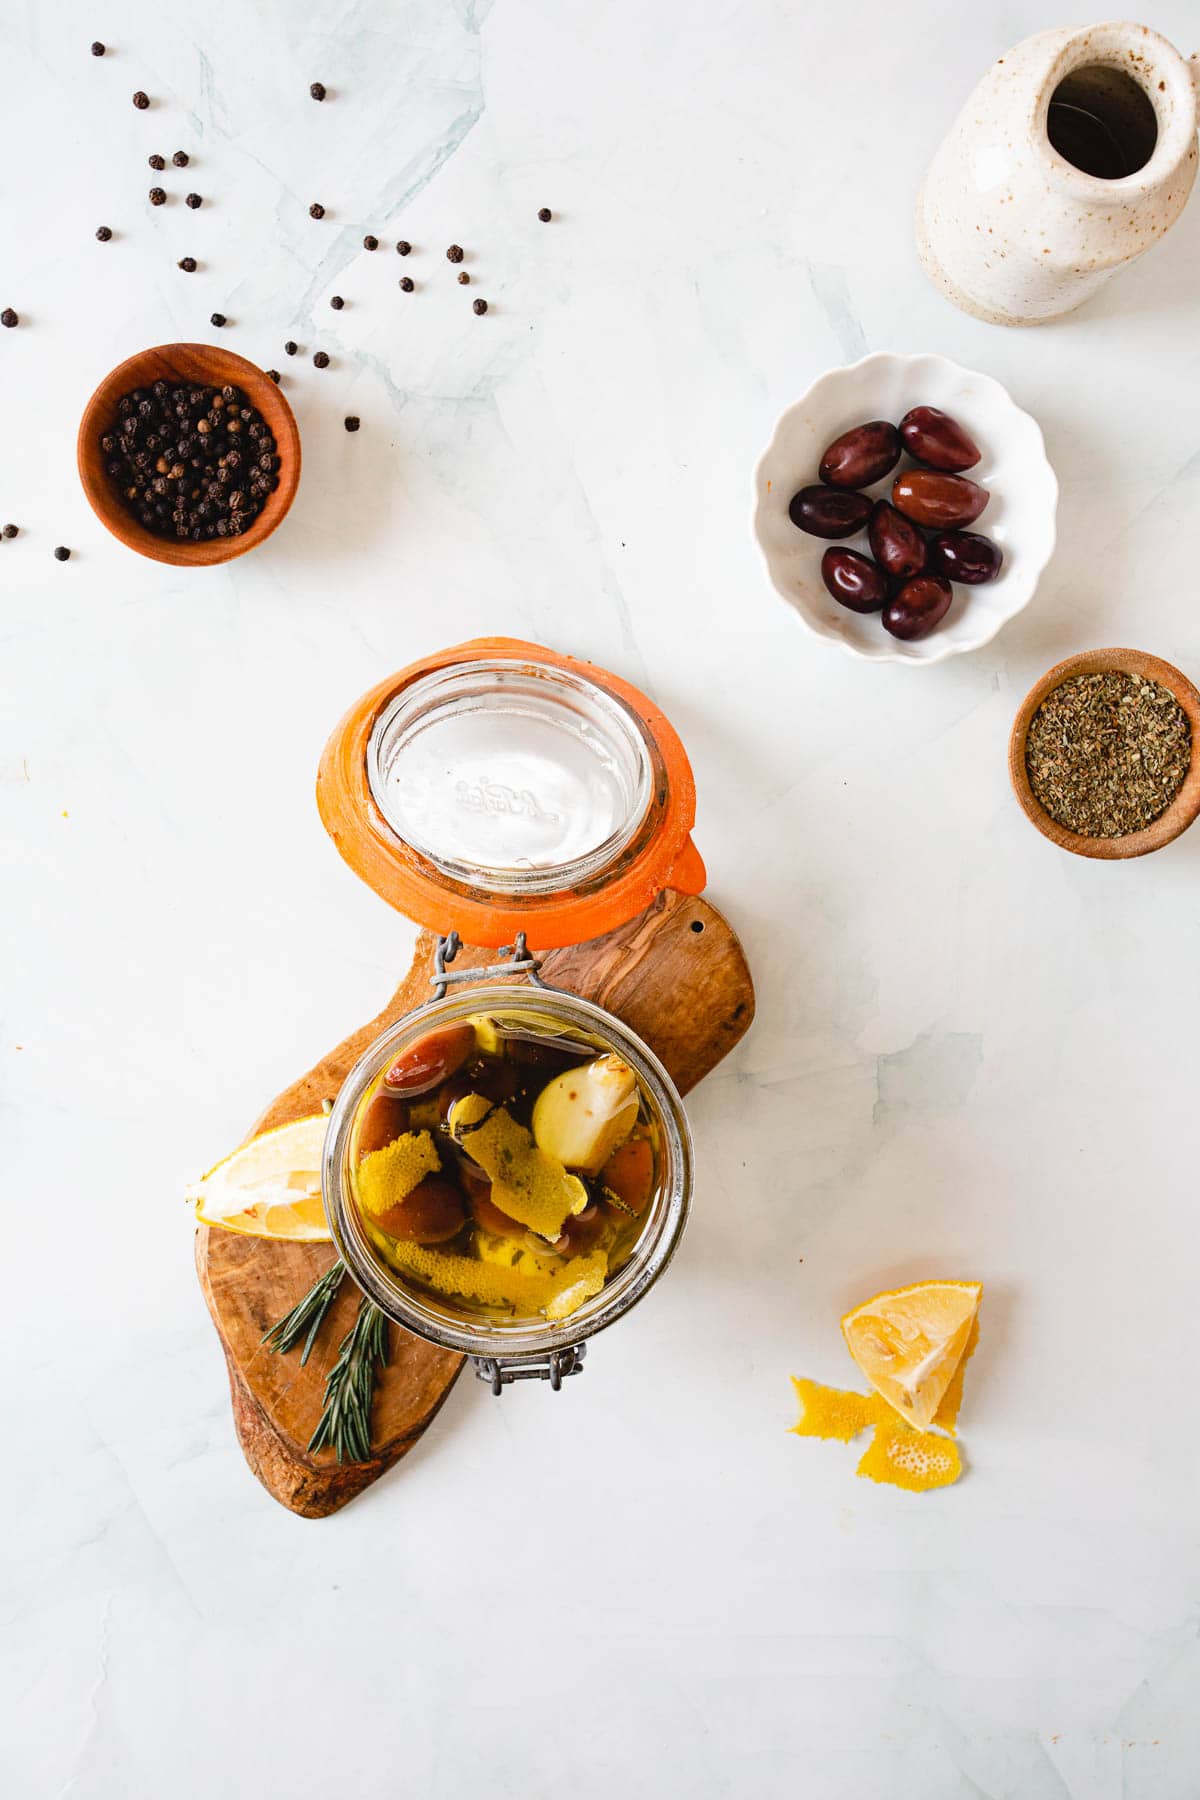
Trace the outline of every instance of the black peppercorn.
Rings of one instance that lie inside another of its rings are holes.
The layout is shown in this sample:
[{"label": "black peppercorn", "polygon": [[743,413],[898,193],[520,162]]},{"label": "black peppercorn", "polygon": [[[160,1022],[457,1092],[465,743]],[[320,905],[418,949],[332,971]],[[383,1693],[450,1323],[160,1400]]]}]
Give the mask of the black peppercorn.
[{"label": "black peppercorn", "polygon": [[55,558],[60,561],[64,561],[69,560],[71,553],[69,548],[61,545],[55,548],[54,553]]},{"label": "black peppercorn", "polygon": [[309,92],[311,97],[316,101],[321,102],[325,100],[327,92],[325,85],[319,81],[314,81],[310,86]]},{"label": "black peppercorn", "polygon": [[486,300],[482,298],[477,298],[473,303],[473,310],[475,314],[482,315],[486,313],[488,309],[488,304]]},{"label": "black peppercorn", "polygon": [[186,272],[195,272],[197,266],[196,259],[190,256],[186,256],[179,261],[177,266],[182,270]]},{"label": "black peppercorn", "polygon": [[452,263],[461,263],[464,259],[464,252],[462,247],[456,244],[452,244],[446,251],[446,257]]},{"label": "black peppercorn", "polygon": [[323,351],[319,351],[313,354],[313,363],[316,368],[321,369],[326,368],[329,364],[330,359],[327,353]]},{"label": "black peppercorn", "polygon": [[149,190],[148,198],[151,204],[155,206],[161,206],[166,202],[167,196],[165,191],[160,187],[154,187]]},{"label": "black peppercorn", "polygon": [[269,369],[264,372],[268,378],[277,384],[281,381],[280,371],[273,369]]},{"label": "black peppercorn", "polygon": [[343,297],[335,294],[331,296],[330,303],[332,309],[340,311],[344,308],[345,302]]},{"label": "black peppercorn", "polygon": [[9,539],[15,538],[18,534],[19,529],[15,524],[9,523],[4,525],[2,534],[4,538]]},{"label": "black peppercorn", "polygon": [[113,234],[111,228],[106,225],[102,225],[96,229],[95,236],[98,241],[102,242],[106,242],[111,240]]},{"label": "black peppercorn", "polygon": [[175,167],[180,168],[188,167],[189,162],[189,156],[184,150],[178,150],[173,153],[172,160]]},{"label": "black peppercorn", "polygon": [[296,342],[292,340],[287,340],[284,345],[285,353],[290,356],[296,355],[299,347]]},{"label": "black peppercorn", "polygon": [[101,41],[97,40],[92,43],[91,48],[91,54],[95,57],[99,57],[104,55],[106,51],[106,47]]},{"label": "black peppercorn", "polygon": [[149,98],[144,91],[138,90],[132,95],[132,102],[135,107],[140,110],[144,110],[148,108],[150,104]]},{"label": "black peppercorn", "polygon": [[150,155],[148,159],[149,166],[156,171],[160,171],[164,170],[166,166],[165,159],[162,155],[156,153]]},{"label": "black peppercorn", "polygon": [[363,237],[363,247],[368,251],[375,251],[378,247],[378,239],[373,235],[369,234]]},{"label": "black peppercorn", "polygon": [[[253,522],[276,481],[275,441],[262,417],[236,386],[173,386],[160,379],[149,389],[137,389],[119,398],[116,410],[122,421],[115,453],[105,465],[107,474],[133,514],[149,531],[194,541],[235,534]],[[254,480],[239,489],[231,469],[242,459],[233,445],[244,430],[253,442]],[[114,437],[108,432],[99,442],[106,455]]]},{"label": "black peppercorn", "polygon": [[19,315],[10,307],[6,307],[0,314],[0,324],[7,328],[12,328],[17,326],[19,322]]},{"label": "black peppercorn", "polygon": [[406,276],[399,279],[399,285],[401,289],[406,292],[413,292],[415,284],[411,277]]},{"label": "black peppercorn", "polygon": [[457,277],[458,284],[463,285],[468,285],[471,279],[470,274],[464,270]]},{"label": "black peppercorn", "polygon": [[202,198],[200,194],[194,192],[187,194],[185,202],[188,207],[194,210],[198,208],[202,205]]},{"label": "black peppercorn", "polygon": [[226,315],[219,312],[213,312],[210,318],[210,323],[215,327],[219,328],[224,326],[227,322]]},{"label": "black peppercorn", "polygon": [[350,415],[345,417],[344,424],[346,431],[351,433],[359,431],[360,426],[360,420],[358,416]]},{"label": "black peppercorn", "polygon": [[540,222],[550,222],[552,218],[552,213],[550,209],[546,207],[542,207],[538,212],[537,216]]},{"label": "black peppercorn", "polygon": [[309,207],[309,216],[315,220],[321,220],[325,215],[325,209],[322,204],[314,202]]},{"label": "black peppercorn", "polygon": [[411,243],[406,240],[399,240],[396,244],[396,250],[399,255],[406,256],[410,254],[412,249]]}]

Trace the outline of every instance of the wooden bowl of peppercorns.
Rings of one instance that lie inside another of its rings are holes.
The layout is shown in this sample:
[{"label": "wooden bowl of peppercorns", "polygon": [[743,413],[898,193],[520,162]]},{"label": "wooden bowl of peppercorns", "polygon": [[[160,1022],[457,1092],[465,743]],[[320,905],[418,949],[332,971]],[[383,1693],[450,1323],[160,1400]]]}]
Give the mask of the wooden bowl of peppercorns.
[{"label": "wooden bowl of peppercorns", "polygon": [[241,355],[204,344],[172,344],[144,350],[122,362],[98,385],[83,414],[77,440],[77,464],[86,496],[98,518],[117,539],[146,557],[177,566],[208,566],[237,558],[269,537],[288,512],[298,486],[301,464],[299,432],[291,408],[273,380]]}]

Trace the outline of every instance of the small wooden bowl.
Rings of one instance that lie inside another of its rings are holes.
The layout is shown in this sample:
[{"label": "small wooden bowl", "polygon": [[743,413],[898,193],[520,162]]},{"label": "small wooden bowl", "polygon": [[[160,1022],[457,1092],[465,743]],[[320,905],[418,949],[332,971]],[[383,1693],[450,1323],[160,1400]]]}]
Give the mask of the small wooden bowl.
[{"label": "small wooden bowl", "polygon": [[[1150,853],[1175,839],[1194,821],[1200,811],[1200,692],[1176,667],[1152,655],[1125,648],[1108,648],[1075,654],[1049,670],[1032,688],[1019,709],[1010,735],[1009,770],[1013,789],[1028,818],[1053,843],[1076,854],[1095,859],[1125,859]],[[1033,794],[1026,767],[1026,741],[1032,719],[1046,696],[1071,676],[1117,670],[1157,682],[1173,693],[1191,723],[1193,758],[1184,782],[1168,808],[1144,830],[1115,838],[1097,838],[1073,833],[1052,819]]]},{"label": "small wooden bowl", "polygon": [[[180,343],[147,349],[127,359],[106,376],[89,400],[80,424],[77,442],[77,464],[85,494],[97,517],[117,539],[146,557],[175,566],[208,566],[233,560],[263,542],[277,527],[290,508],[299,482],[301,463],[300,435],[291,408],[275,383],[248,360],[230,351],[209,345]],[[130,511],[105,470],[100,438],[117,424],[117,403],[124,394],[162,379],[177,385],[237,385],[261,414],[276,439],[279,483],[250,527],[240,535],[196,541],[162,537],[143,527]]]}]

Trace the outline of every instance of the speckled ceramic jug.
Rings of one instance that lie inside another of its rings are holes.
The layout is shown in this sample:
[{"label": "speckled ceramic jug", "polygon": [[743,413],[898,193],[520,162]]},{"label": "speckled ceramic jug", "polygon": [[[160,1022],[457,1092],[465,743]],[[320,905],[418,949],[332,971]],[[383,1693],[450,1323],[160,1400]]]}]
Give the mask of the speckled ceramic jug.
[{"label": "speckled ceramic jug", "polygon": [[1115,22],[1082,29],[1057,29],[1031,36],[999,59],[977,87],[927,170],[917,205],[917,240],[922,263],[937,287],[960,308],[990,323],[1036,325],[1080,306],[1118,269],[1147,250],[1177,218],[1193,185],[1197,160],[1197,94],[1200,60],[1187,61],[1159,34],[1131,22]]}]

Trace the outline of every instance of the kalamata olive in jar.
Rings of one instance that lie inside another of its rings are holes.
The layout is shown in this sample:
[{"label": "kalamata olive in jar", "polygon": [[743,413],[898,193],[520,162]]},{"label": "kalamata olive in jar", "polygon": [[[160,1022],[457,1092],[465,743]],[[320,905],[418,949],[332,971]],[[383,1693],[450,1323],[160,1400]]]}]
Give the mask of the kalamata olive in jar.
[{"label": "kalamata olive in jar", "polygon": [[882,620],[885,629],[896,638],[908,641],[920,639],[932,632],[944,617],[952,602],[953,592],[949,581],[940,576],[920,575],[903,584],[883,611]]},{"label": "kalamata olive in jar", "polygon": [[893,469],[900,458],[902,445],[896,428],[887,421],[875,420],[856,427],[841,435],[828,446],[820,460],[819,473],[822,482],[844,489],[861,489],[881,479]]},{"label": "kalamata olive in jar", "polygon": [[850,537],[862,530],[870,514],[872,503],[868,497],[852,490],[840,489],[826,485],[813,484],[803,488],[794,495],[789,505],[789,517],[798,528],[812,535],[829,539]]},{"label": "kalamata olive in jar", "polygon": [[410,1046],[385,1073],[384,1084],[392,1092],[412,1096],[423,1094],[438,1086],[459,1068],[475,1049],[476,1039],[473,1025],[469,1021],[432,1031]]},{"label": "kalamata olive in jar", "polygon": [[822,554],[821,577],[828,591],[840,604],[855,612],[866,613],[880,610],[888,599],[889,585],[885,571],[867,557],[856,551],[841,547],[831,547]]},{"label": "kalamata olive in jar", "polygon": [[971,524],[984,511],[990,497],[989,491],[964,476],[922,469],[906,471],[893,482],[892,499],[897,508],[916,523],[937,530],[950,530]]},{"label": "kalamata olive in jar", "polygon": [[963,584],[978,585],[991,581],[998,575],[1003,563],[1003,554],[999,546],[984,535],[966,531],[953,531],[940,534],[931,539],[928,546],[928,567],[931,572]]},{"label": "kalamata olive in jar", "polygon": [[919,406],[910,410],[901,421],[899,433],[905,447],[913,457],[939,471],[958,473],[973,467],[980,460],[981,451],[961,425],[937,407]]},{"label": "kalamata olive in jar", "polygon": [[886,500],[878,500],[873,507],[868,526],[868,537],[872,553],[876,560],[890,576],[903,580],[908,579],[924,570],[927,557],[926,540],[915,525]]}]

